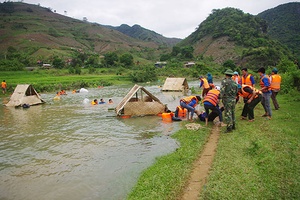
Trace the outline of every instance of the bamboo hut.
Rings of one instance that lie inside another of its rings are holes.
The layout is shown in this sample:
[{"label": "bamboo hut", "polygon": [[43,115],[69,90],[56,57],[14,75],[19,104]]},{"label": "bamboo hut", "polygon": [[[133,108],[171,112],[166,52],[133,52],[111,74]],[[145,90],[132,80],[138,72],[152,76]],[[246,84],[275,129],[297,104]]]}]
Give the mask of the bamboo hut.
[{"label": "bamboo hut", "polygon": [[11,97],[10,96],[10,101],[6,104],[4,105],[9,106],[14,106],[16,107],[24,105],[24,104],[29,105],[35,105],[45,103],[45,102],[41,97],[36,91],[31,84],[19,84],[15,89]]},{"label": "bamboo hut", "polygon": [[186,78],[174,78],[168,77],[165,82],[163,86],[162,91],[167,91],[182,92],[188,90],[189,88]]},{"label": "bamboo hut", "polygon": [[157,114],[165,112],[166,108],[166,107],[162,102],[143,87],[138,85],[134,85],[134,86],[123,99],[117,106],[115,109],[117,115],[120,116],[132,116],[151,115],[157,115]]}]

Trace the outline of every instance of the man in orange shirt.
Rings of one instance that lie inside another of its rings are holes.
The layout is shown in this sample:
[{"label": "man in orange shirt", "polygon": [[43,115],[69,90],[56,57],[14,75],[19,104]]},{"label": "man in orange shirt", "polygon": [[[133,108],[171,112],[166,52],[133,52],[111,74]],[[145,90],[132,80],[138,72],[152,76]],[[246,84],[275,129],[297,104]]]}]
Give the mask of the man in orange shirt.
[{"label": "man in orange shirt", "polygon": [[7,85],[5,80],[3,80],[3,82],[1,84],[3,94],[7,93],[6,92]]}]

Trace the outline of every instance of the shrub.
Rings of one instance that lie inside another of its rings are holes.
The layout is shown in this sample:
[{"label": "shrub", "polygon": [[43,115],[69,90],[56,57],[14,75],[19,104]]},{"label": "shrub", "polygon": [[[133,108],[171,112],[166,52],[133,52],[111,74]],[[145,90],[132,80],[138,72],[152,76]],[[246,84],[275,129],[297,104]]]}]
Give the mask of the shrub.
[{"label": "shrub", "polygon": [[18,61],[16,60],[0,60],[0,71],[19,71],[24,69],[24,65]]},{"label": "shrub", "polygon": [[131,77],[132,82],[141,82],[156,81],[158,80],[156,72],[156,68],[152,66],[146,66],[144,69],[136,71],[130,74],[130,79]]}]

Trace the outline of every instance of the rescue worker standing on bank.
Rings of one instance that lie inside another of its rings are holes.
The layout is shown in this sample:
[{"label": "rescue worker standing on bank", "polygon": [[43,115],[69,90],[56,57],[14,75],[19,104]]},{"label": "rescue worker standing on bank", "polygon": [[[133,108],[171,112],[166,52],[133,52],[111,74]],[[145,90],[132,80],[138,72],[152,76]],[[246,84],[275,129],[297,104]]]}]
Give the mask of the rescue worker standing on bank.
[{"label": "rescue worker standing on bank", "polygon": [[262,88],[259,90],[263,92],[262,97],[261,104],[263,105],[265,112],[265,114],[261,116],[263,117],[267,117],[267,119],[271,119],[272,113],[271,107],[270,104],[270,100],[272,92],[271,93],[270,83],[270,79],[265,74],[265,68],[261,67],[258,71],[258,73],[260,76],[260,87]]},{"label": "rescue worker standing on bank", "polygon": [[255,82],[254,77],[250,74],[248,74],[248,72],[247,68],[243,68],[242,71],[242,79],[241,77],[242,84],[247,85],[254,87],[255,87]]},{"label": "rescue worker standing on bank", "polygon": [[214,89],[213,78],[211,73],[207,73],[207,80],[211,90],[213,87]]},{"label": "rescue worker standing on bank", "polygon": [[236,71],[235,71],[233,76],[232,77],[233,81],[237,83],[237,84],[241,84],[241,77],[240,77],[238,72]]},{"label": "rescue worker standing on bank", "polygon": [[1,86],[3,94],[7,93],[6,92],[7,85],[5,80],[3,80],[1,84]]},{"label": "rescue worker standing on bank", "polygon": [[280,90],[281,78],[281,77],[278,73],[277,75],[278,71],[277,68],[274,68],[272,71],[272,73],[270,77],[270,84],[271,90],[272,92],[271,97],[275,110],[278,110],[279,109],[279,105],[276,98],[277,95]]},{"label": "rescue worker standing on bank", "polygon": [[235,113],[236,97],[238,90],[238,85],[232,80],[233,72],[231,69],[229,69],[225,71],[225,79],[222,80],[221,85],[222,85],[220,94],[224,107],[224,118],[227,125],[227,127],[226,132],[230,132],[234,129],[236,128],[235,125]]},{"label": "rescue worker standing on bank", "polygon": [[200,81],[200,86],[198,87],[202,88],[201,87],[203,88],[202,93],[202,98],[204,98],[207,94],[210,89],[210,86],[207,79],[202,76],[199,77]]},{"label": "rescue worker standing on bank", "polygon": [[[240,77],[238,72],[236,71],[235,70],[233,77],[232,75],[232,80],[235,82],[239,85],[243,84],[240,82],[242,82],[241,77]],[[237,95],[236,99],[236,103],[240,102],[239,101],[239,95]]]},{"label": "rescue worker standing on bank", "polygon": [[247,117],[248,115],[249,122],[253,122],[254,120],[254,109],[256,105],[260,102],[261,102],[262,96],[261,91],[258,90],[253,87],[246,85],[238,85],[238,95],[244,98],[244,105],[242,113],[242,120],[245,120]]}]

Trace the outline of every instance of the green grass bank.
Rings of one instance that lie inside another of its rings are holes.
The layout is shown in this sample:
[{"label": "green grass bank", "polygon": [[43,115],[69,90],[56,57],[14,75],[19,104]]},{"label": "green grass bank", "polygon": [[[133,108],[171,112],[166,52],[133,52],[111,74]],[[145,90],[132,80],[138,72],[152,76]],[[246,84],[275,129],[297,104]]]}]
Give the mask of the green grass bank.
[{"label": "green grass bank", "polygon": [[[240,120],[243,103],[239,103],[236,108],[237,125],[237,129],[231,133],[227,134],[223,133],[226,128],[222,128],[216,154],[207,183],[203,189],[199,199],[300,199],[300,118],[299,114],[300,110],[300,105],[299,96],[283,95],[279,94],[278,99],[280,106],[280,111],[273,110],[273,116],[271,120],[267,120],[261,116],[264,112],[260,103],[255,110],[255,121]],[[155,163],[141,174],[136,186],[132,190],[127,199],[159,199],[163,200],[176,199],[180,198],[192,168],[192,164],[198,157],[209,135],[211,127],[194,131],[187,130],[183,128],[172,136],[178,140],[180,147],[174,152],[170,154],[156,159]]]},{"label": "green grass bank", "polygon": [[19,84],[31,84],[39,92],[50,92],[57,91],[62,89],[67,90],[79,89],[84,87],[87,88],[95,88],[99,86],[106,86],[122,84],[127,84],[131,83],[130,77],[127,75],[117,75],[113,70],[105,69],[92,74],[88,73],[88,70],[82,70],[82,73],[80,75],[72,74],[72,75],[68,73],[68,70],[60,70],[52,69],[50,70],[45,70],[23,71],[5,71],[0,73],[0,78],[1,82],[6,79],[7,85],[7,90],[8,94],[13,93],[15,87]]}]

